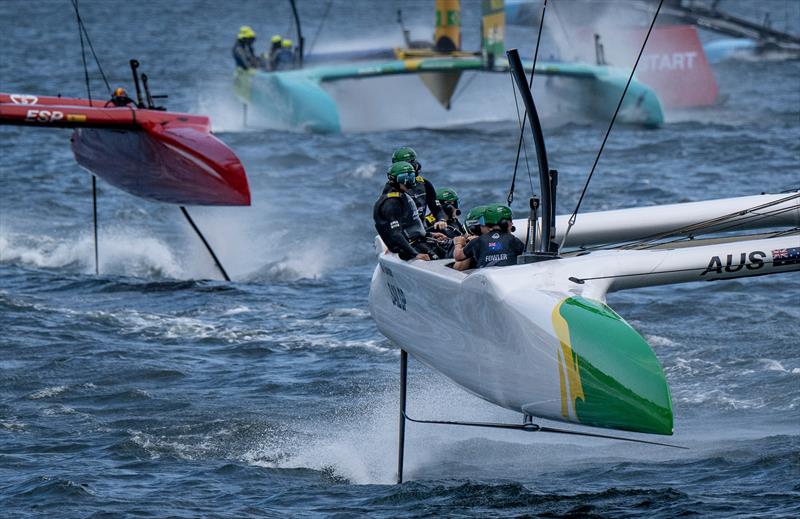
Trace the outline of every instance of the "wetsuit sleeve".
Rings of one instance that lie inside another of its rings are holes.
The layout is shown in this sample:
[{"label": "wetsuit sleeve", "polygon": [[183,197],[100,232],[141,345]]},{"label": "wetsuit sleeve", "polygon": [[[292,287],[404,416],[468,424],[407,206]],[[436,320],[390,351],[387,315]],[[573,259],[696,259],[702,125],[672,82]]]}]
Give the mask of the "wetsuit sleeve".
[{"label": "wetsuit sleeve", "polygon": [[443,209],[436,197],[436,190],[432,183],[427,179],[425,179],[426,200],[428,208],[437,220],[446,220],[447,219]]},{"label": "wetsuit sleeve", "polygon": [[402,230],[400,222],[403,215],[403,207],[400,199],[387,199],[378,210],[383,221],[381,226],[383,231],[381,235],[389,248],[404,253],[403,255],[414,257],[419,253],[408,241]]}]

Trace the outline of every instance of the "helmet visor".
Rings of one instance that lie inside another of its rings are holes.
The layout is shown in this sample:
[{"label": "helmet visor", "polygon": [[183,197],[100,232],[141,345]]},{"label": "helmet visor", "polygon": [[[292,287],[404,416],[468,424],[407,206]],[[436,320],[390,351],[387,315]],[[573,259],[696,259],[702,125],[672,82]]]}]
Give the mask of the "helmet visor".
[{"label": "helmet visor", "polygon": [[398,184],[404,185],[408,187],[412,187],[416,185],[416,177],[415,173],[401,173],[395,177]]}]

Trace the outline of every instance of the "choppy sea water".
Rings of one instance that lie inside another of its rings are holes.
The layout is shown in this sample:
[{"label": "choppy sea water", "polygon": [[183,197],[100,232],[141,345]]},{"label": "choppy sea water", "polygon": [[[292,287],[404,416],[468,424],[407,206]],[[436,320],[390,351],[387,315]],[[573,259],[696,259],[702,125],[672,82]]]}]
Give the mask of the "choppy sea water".
[{"label": "choppy sea water", "polygon": [[[175,208],[133,198],[100,182],[100,276],[93,275],[90,177],[76,165],[69,149],[69,131],[2,127],[0,133],[0,505],[7,516],[377,516],[639,516],[796,517],[800,510],[800,275],[789,274],[722,283],[650,288],[612,295],[608,303],[645,335],[665,368],[675,405],[675,442],[691,448],[686,451],[602,441],[409,424],[405,485],[395,486],[398,349],[378,333],[367,311],[367,291],[374,264],[370,209],[381,187],[387,158],[397,144],[412,144],[435,185],[456,187],[466,206],[504,199],[516,149],[516,123],[496,114],[514,112],[491,104],[496,86],[474,81],[465,97],[485,101],[449,121],[441,130],[400,125],[394,129],[336,135],[311,135],[241,127],[239,108],[231,96],[230,46],[238,25],[250,22],[262,36],[286,31],[290,17],[284,2],[144,2],[113,4],[85,0],[79,3],[110,82],[128,84],[127,59],[137,57],[172,109],[211,114],[219,135],[245,162],[253,194],[253,208],[190,209],[235,281],[218,282],[211,262]],[[726,103],[709,109],[669,114],[661,130],[615,127],[584,206],[588,210],[688,201],[784,190],[800,183],[800,63],[733,61],[714,67]],[[78,38],[70,3],[4,1],[1,23],[0,91],[85,96]],[[516,421],[520,417],[488,405],[412,360],[409,407],[417,417]],[[546,128],[551,164],[560,170],[560,213],[572,210],[606,126],[558,122]],[[324,48],[355,40],[397,43],[393,2],[334,5],[316,44]],[[406,20],[417,31],[429,24],[428,2],[403,2]],[[325,13],[325,2],[300,4],[310,39]],[[776,2],[774,17],[788,11],[790,26],[799,29],[800,10],[792,3]],[[466,1],[465,23],[476,18],[476,5]]]}]

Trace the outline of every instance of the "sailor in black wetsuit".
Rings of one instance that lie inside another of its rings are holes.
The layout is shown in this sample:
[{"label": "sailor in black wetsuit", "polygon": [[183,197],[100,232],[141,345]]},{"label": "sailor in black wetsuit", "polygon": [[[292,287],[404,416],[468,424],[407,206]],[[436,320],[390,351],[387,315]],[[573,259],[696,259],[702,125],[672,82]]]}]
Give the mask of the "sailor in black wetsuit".
[{"label": "sailor in black wetsuit", "polygon": [[[439,232],[443,232],[450,239],[467,234],[464,226],[458,218],[461,213],[459,206],[460,202],[459,198],[455,190],[451,188],[436,189],[436,198],[443,210],[446,216],[445,225],[447,226]],[[432,214],[427,214],[425,221],[426,225],[432,228],[436,221]]]},{"label": "sailor in black wetsuit", "polygon": [[388,181],[381,196],[374,205],[373,214],[376,229],[383,241],[390,251],[396,253],[404,260],[414,259],[431,260],[430,251],[426,243],[426,231],[419,217],[414,201],[408,194],[408,190],[416,185],[416,173],[412,165],[406,162],[395,162],[388,171]]},{"label": "sailor in black wetsuit", "polygon": [[511,209],[501,204],[486,206],[480,222],[483,234],[478,238],[473,240],[462,248],[457,245],[453,257],[458,261],[469,259],[473,260],[477,268],[516,265],[518,256],[524,253],[525,244],[510,232],[512,217]]},{"label": "sailor in black wetsuit", "polygon": [[404,146],[395,150],[392,156],[392,163],[402,162],[401,161],[410,163],[413,167],[416,174],[416,185],[409,189],[409,195],[413,198],[418,210],[420,219],[425,220],[428,209],[434,218],[433,229],[440,231],[446,229],[446,215],[436,197],[436,191],[432,183],[421,176],[421,166],[417,160],[416,152],[410,147]]},{"label": "sailor in black wetsuit", "polygon": [[256,54],[253,47],[256,35],[252,28],[248,26],[242,26],[239,30],[236,43],[233,49],[233,54],[237,67],[242,69],[257,68],[262,67],[263,63],[261,59]]},{"label": "sailor in black wetsuit", "polygon": [[[443,235],[447,237],[447,240],[433,245],[437,255],[441,258],[453,258],[454,246],[454,238],[461,236],[466,235],[466,230],[458,218],[461,213],[459,206],[459,199],[457,193],[451,188],[436,189],[436,198],[446,215],[446,227],[440,231]],[[429,232],[435,231],[434,226],[436,219],[432,214],[428,214],[424,222]]]}]

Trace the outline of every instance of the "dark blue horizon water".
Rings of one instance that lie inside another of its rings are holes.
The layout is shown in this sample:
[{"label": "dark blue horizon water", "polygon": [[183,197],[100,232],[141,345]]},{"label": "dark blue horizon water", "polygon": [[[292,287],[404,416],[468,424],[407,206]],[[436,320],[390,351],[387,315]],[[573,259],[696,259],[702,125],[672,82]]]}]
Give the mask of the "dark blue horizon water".
[{"label": "dark blue horizon water", "polygon": [[[358,86],[349,103],[394,112],[373,131],[320,136],[241,126],[240,107],[232,96],[230,47],[238,26],[249,22],[264,39],[289,27],[288,2],[149,1],[122,3],[81,0],[82,11],[110,83],[129,86],[127,59],[138,57],[156,92],[169,94],[168,107],[212,116],[217,134],[240,155],[249,174],[254,204],[249,208],[190,208],[234,280],[219,282],[213,265],[175,207],[143,201],[99,182],[100,275],[95,277],[91,233],[91,179],[71,157],[69,131],[0,127],[0,509],[4,517],[430,517],[796,517],[800,515],[800,279],[796,273],[721,283],[654,287],[611,295],[609,304],[647,338],[662,363],[671,387],[676,421],[673,442],[691,448],[686,451],[608,441],[409,424],[405,484],[395,485],[399,355],[396,347],[378,333],[367,311],[368,286],[375,264],[370,210],[383,182],[383,169],[394,146],[413,145],[434,185],[456,187],[466,207],[505,198],[517,145],[513,107],[496,105],[508,84],[473,80],[463,98],[470,106],[424,114],[443,125],[406,125],[409,106],[393,106],[393,92]],[[708,109],[667,113],[667,124],[657,131],[620,126],[613,131],[584,204],[584,211],[738,196],[796,188],[800,182],[800,61],[731,61],[713,68],[725,103]],[[0,91],[85,96],[80,49],[70,1],[0,1]],[[394,19],[398,5],[416,36],[431,29],[431,2],[362,2],[335,2],[316,44],[319,49],[400,42]],[[606,127],[553,118],[545,128],[551,165],[560,171],[559,213],[572,210]],[[481,401],[412,359],[409,411],[416,417],[516,422],[520,417]],[[800,4],[778,1],[731,4],[756,20],[768,8],[776,22],[800,33]],[[325,12],[326,2],[299,2],[309,42]],[[464,0],[464,25],[476,24],[479,3]],[[402,90],[419,88],[414,77],[391,84]],[[529,196],[524,169],[518,200]],[[97,72],[92,72],[95,94],[104,92]],[[465,47],[475,47],[476,37],[465,30]]]}]

